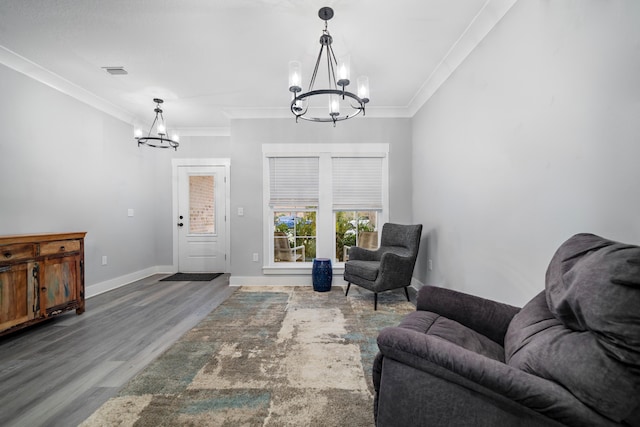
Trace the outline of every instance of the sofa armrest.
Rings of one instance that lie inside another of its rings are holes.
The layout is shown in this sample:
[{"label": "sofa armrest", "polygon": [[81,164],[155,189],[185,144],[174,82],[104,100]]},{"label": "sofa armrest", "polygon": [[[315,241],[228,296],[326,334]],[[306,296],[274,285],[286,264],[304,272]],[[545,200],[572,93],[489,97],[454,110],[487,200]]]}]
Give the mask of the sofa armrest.
[{"label": "sofa armrest", "polygon": [[617,424],[600,415],[585,405],[569,392],[557,383],[526,373],[503,363],[470,351],[437,337],[398,327],[390,327],[382,330],[378,337],[378,345],[381,355],[378,364],[382,363],[381,378],[377,381],[379,387],[384,381],[384,360],[389,358],[414,369],[459,385],[473,393],[479,394],[490,400],[507,400],[569,425],[579,426],[583,425],[612,426]]},{"label": "sofa armrest", "polygon": [[417,302],[416,306],[417,310],[428,311],[441,315],[472,329],[498,343],[504,346],[504,337],[511,321],[520,308],[449,289],[430,286],[423,286],[418,292]]}]

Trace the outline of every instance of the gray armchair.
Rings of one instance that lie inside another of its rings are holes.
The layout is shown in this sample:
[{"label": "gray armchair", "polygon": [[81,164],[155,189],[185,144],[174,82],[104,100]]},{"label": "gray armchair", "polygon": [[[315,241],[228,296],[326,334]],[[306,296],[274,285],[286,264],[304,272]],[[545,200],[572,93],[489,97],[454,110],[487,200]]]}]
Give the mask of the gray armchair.
[{"label": "gray armchair", "polygon": [[419,290],[416,311],[407,316],[399,326],[383,329],[378,336],[379,352],[372,367],[375,392],[374,411],[377,427],[407,425],[451,426],[640,426],[640,247],[611,241],[591,234],[579,234],[566,241],[556,252],[547,270],[546,289],[521,308],[446,289],[426,286]]},{"label": "gray armchair", "polygon": [[349,260],[345,263],[344,280],[348,283],[345,296],[347,296],[352,283],[374,292],[374,310],[377,310],[378,293],[394,289],[404,288],[407,301],[409,297],[407,288],[410,284],[418,252],[421,237],[422,225],[405,225],[385,223],[382,230],[380,247],[376,250],[369,250],[358,247],[351,247],[349,254]]}]

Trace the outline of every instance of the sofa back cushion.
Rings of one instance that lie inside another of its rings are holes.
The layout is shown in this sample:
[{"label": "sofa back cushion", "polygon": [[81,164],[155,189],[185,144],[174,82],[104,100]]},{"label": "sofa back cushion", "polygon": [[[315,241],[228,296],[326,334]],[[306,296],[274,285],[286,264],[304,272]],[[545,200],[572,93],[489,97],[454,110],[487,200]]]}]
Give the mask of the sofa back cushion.
[{"label": "sofa back cushion", "polygon": [[604,415],[616,421],[623,421],[640,405],[640,247],[611,241],[591,234],[577,234],[561,245],[552,259],[547,271],[545,291],[534,298],[512,320],[505,337],[505,359],[509,365],[541,377],[560,383],[582,401]]}]

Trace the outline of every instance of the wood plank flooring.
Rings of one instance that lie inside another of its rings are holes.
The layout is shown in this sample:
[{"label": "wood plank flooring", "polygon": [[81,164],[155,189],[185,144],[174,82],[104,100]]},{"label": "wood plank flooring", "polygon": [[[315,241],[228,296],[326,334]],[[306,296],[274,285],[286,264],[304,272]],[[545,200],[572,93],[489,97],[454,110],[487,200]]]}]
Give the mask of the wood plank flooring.
[{"label": "wood plank flooring", "polygon": [[115,396],[121,387],[232,294],[236,288],[229,287],[229,275],[225,274],[209,282],[159,282],[168,275],[155,275],[86,300],[86,312],[79,316],[72,312],[6,337],[0,338],[0,426],[77,426],[111,397]]}]

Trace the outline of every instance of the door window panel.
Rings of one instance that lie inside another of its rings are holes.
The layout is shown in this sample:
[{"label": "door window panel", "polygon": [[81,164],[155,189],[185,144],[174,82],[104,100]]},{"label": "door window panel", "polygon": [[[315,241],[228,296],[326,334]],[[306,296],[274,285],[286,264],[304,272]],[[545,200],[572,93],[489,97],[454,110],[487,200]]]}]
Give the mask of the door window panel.
[{"label": "door window panel", "polygon": [[215,198],[214,192],[215,184],[213,175],[191,175],[189,178],[189,234],[215,234]]}]

